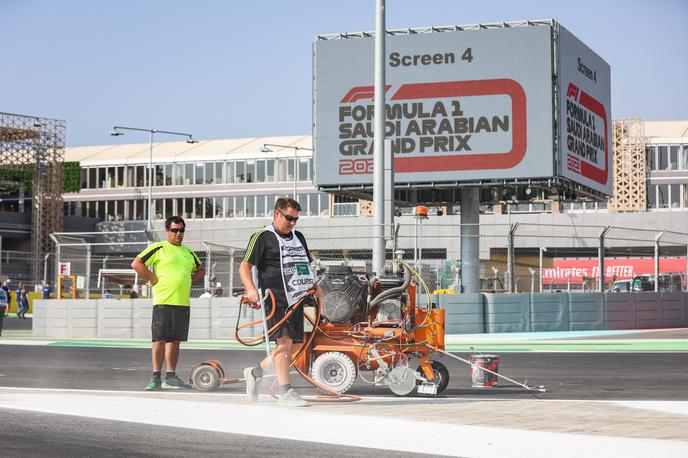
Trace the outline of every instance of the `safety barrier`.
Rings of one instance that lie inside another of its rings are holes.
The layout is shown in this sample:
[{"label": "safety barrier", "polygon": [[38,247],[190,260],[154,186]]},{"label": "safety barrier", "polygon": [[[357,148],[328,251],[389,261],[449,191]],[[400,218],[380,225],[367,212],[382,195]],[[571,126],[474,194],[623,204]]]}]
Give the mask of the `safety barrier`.
[{"label": "safety barrier", "polygon": [[[643,293],[585,293],[483,294],[437,295],[437,304],[446,310],[445,333],[450,334],[560,331],[619,329],[671,328],[688,326],[688,292]],[[152,301],[144,299],[99,299],[95,300],[38,300],[34,301],[33,332],[34,337],[69,338],[127,338],[150,339]],[[232,339],[239,309],[237,297],[227,298],[192,298],[189,339]],[[259,311],[243,308],[241,322],[255,321],[258,317]],[[258,325],[244,330],[246,337],[258,335],[263,331]]]}]

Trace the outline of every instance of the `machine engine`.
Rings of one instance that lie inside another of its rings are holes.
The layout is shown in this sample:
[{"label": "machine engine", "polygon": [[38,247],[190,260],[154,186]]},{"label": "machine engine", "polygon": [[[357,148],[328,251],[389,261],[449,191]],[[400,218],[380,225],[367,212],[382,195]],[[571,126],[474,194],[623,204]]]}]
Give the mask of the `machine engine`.
[{"label": "machine engine", "polygon": [[350,266],[328,266],[326,271],[322,276],[319,282],[322,291],[323,305],[322,315],[328,321],[332,323],[349,323],[357,312],[362,310],[365,306],[366,297],[366,284],[354,275]]}]

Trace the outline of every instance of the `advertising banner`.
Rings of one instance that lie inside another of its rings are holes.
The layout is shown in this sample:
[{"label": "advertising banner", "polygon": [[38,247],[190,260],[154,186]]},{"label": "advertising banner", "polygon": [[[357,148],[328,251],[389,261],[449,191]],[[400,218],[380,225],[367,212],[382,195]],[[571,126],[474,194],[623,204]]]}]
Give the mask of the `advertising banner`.
[{"label": "advertising banner", "polygon": [[[554,175],[553,128],[552,41],[550,25],[389,35],[386,42],[386,137],[391,140],[396,183],[417,183],[550,177]],[[315,181],[316,186],[371,184],[373,179],[374,93],[374,36],[315,41],[315,61],[314,107]]]},{"label": "advertising banner", "polygon": [[608,195],[613,193],[612,149],[611,86],[610,67],[604,60],[563,27],[559,26],[558,50],[559,64],[559,139],[560,149],[559,174],[575,182]]},{"label": "advertising banner", "polygon": [[[554,258],[551,268],[543,268],[543,283],[566,284],[569,276],[571,284],[581,284],[585,278],[599,278],[599,266],[597,258],[574,259],[560,258]],[[630,280],[637,275],[654,274],[654,258],[631,258],[627,259],[605,258],[605,278],[610,281],[614,276],[616,280]],[[659,258],[659,273],[686,273],[686,257],[681,257]]]}]

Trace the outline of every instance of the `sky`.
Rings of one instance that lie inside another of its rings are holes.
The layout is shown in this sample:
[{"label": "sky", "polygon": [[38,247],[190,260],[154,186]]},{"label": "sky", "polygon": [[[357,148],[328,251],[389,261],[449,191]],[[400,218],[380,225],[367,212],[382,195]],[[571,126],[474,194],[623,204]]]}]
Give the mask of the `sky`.
[{"label": "sky", "polygon": [[[375,0],[295,0],[193,1],[167,0],[0,0],[0,39],[3,44],[0,77],[0,111],[66,120],[68,146],[147,142],[147,134],[129,132],[124,137],[111,137],[108,132],[115,125],[187,132],[200,140],[310,134],[312,121],[312,43],[318,34],[375,30]],[[647,120],[688,120],[688,0],[588,0],[568,1],[494,0],[487,2],[455,0],[386,0],[387,29],[554,18],[610,63],[612,74],[612,117],[641,117]]]}]

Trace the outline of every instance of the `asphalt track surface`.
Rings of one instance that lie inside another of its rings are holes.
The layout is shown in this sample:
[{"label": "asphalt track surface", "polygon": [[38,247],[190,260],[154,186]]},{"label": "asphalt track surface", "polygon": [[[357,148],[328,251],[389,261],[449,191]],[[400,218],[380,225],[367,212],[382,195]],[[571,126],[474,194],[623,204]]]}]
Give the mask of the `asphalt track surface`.
[{"label": "asphalt track surface", "polygon": [[[390,457],[420,456],[416,453],[375,448],[355,447],[356,443],[344,444],[318,443],[318,437],[305,441],[185,428],[183,424],[163,425],[127,422],[81,416],[0,408],[0,456],[11,456],[90,456],[109,457],[120,456],[366,456]],[[531,386],[545,385],[547,393],[531,393],[505,382],[495,388],[472,388],[468,366],[447,356],[436,358],[446,365],[450,374],[449,387],[436,401],[444,402],[448,412],[467,408],[466,403],[499,400],[510,404],[523,402],[569,400],[585,403],[589,401],[688,401],[688,352],[500,352],[499,372],[522,383],[526,378]],[[0,344],[0,390],[10,394],[37,393],[67,390],[59,396],[97,391],[140,394],[150,376],[150,350],[146,348],[125,348],[89,346],[13,345],[10,338]],[[244,367],[253,366],[265,354],[261,351],[183,348],[177,373],[186,377],[193,365],[207,359],[219,360],[231,377],[239,377]],[[395,397],[386,387],[373,387],[359,380],[350,392],[384,405],[385,399],[403,406],[404,398]],[[686,339],[687,330],[626,334],[625,339]],[[193,399],[214,402],[213,394],[193,392],[158,393],[154,399]],[[221,386],[216,393],[243,400],[243,383]],[[295,375],[294,385],[302,394],[313,394],[307,383]],[[390,431],[364,430],[363,435],[390,434]],[[620,340],[621,336],[609,335],[595,340]],[[26,323],[14,323],[10,322],[10,329],[22,329]],[[422,405],[409,398],[408,409]],[[233,404],[228,404],[227,415],[232,415]],[[466,357],[466,352],[454,352],[457,356]]]}]

